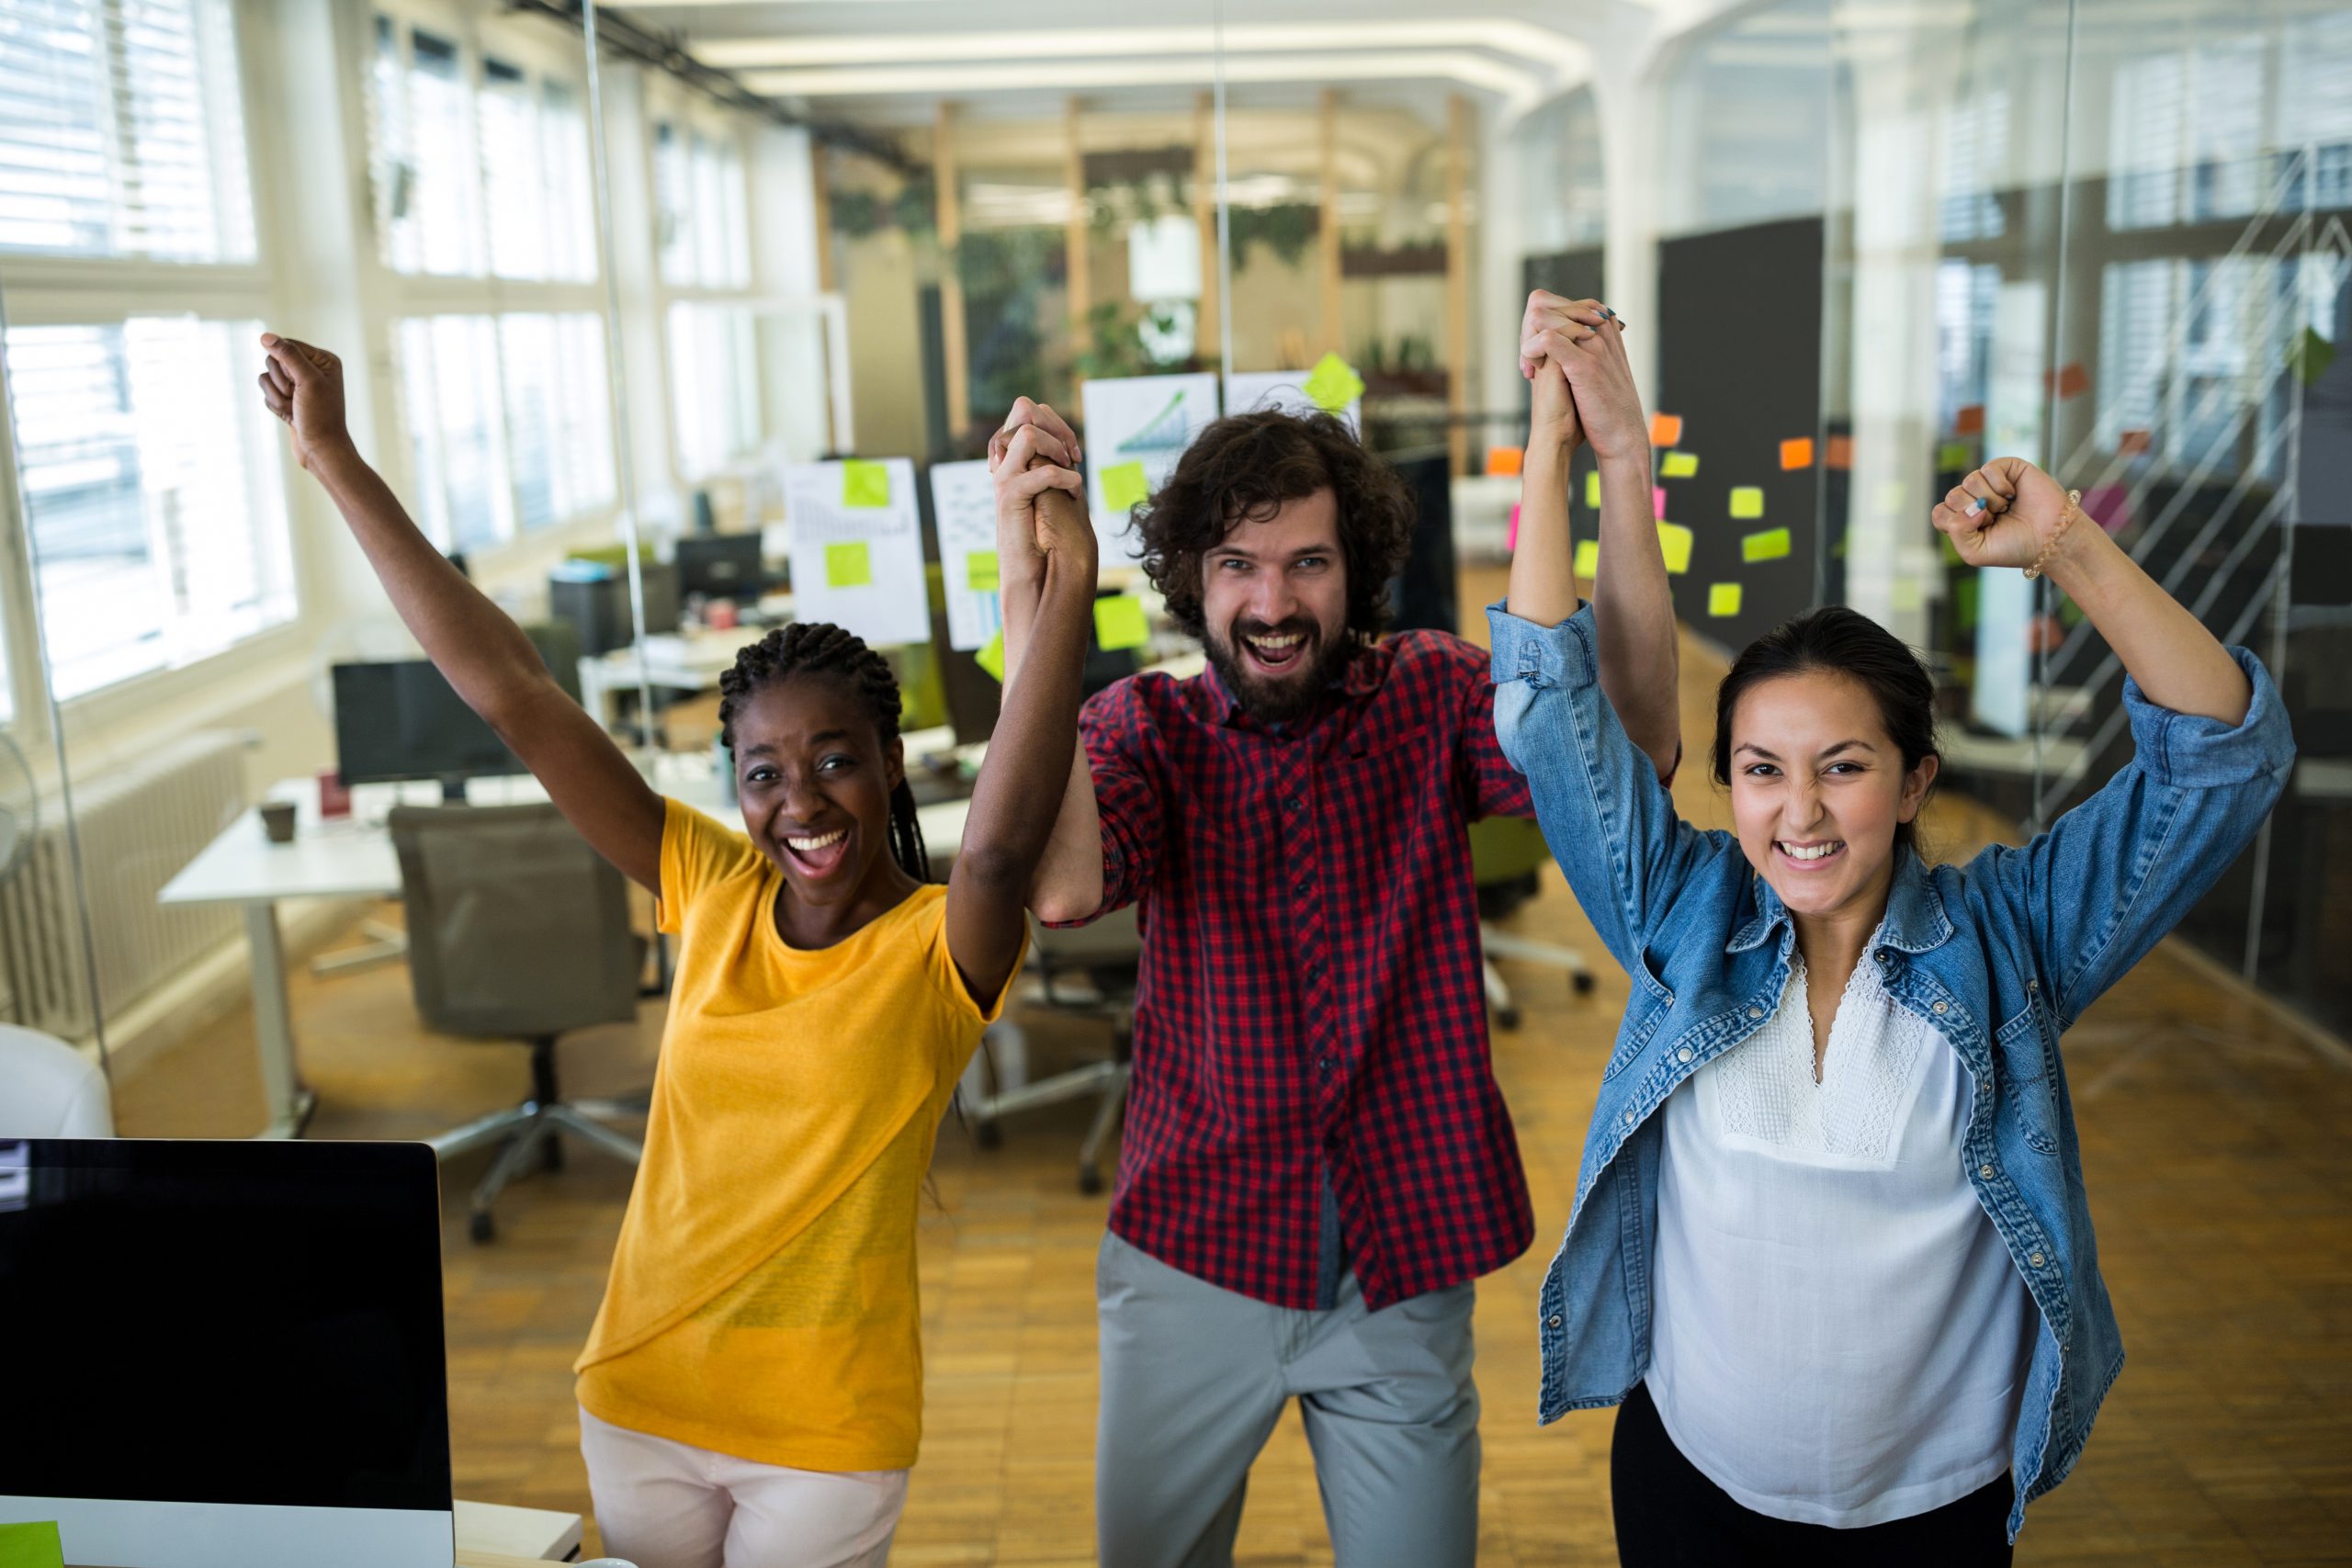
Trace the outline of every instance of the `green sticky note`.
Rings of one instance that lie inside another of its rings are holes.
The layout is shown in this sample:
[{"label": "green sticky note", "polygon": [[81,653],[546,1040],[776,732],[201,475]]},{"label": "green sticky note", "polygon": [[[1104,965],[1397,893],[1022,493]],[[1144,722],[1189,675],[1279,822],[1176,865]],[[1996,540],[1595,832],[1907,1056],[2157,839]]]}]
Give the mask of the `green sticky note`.
[{"label": "green sticky note", "polygon": [[1576,576],[1588,580],[1596,578],[1600,554],[1599,542],[1593,538],[1577,541],[1575,549],[1573,570]]},{"label": "green sticky note", "polygon": [[1316,365],[1303,384],[1303,389],[1315,405],[1325,412],[1338,413],[1362,395],[1366,386],[1355,370],[1335,353],[1327,353]]},{"label": "green sticky note", "polygon": [[1764,514],[1764,497],[1760,487],[1744,486],[1731,489],[1729,499],[1731,518],[1745,520],[1761,518]]},{"label": "green sticky note", "polygon": [[1598,510],[1600,505],[1600,484],[1599,472],[1595,470],[1588,473],[1585,490],[1587,505],[1591,509]]},{"label": "green sticky note", "polygon": [[1103,650],[1110,651],[1142,647],[1150,639],[1148,624],[1141,600],[1131,595],[1119,595],[1094,600],[1094,618],[1097,642]]},{"label": "green sticky note", "polygon": [[1690,561],[1694,536],[1690,527],[1667,522],[1657,524],[1657,535],[1667,568],[1670,573],[1679,574],[1688,572]]},{"label": "green sticky note", "polygon": [[1003,633],[1000,629],[975,655],[976,660],[989,676],[1000,682],[1003,680],[1005,649]]},{"label": "green sticky note", "polygon": [[1714,618],[1736,615],[1741,610],[1744,594],[1743,586],[1736,582],[1721,582],[1709,585],[1708,614]]},{"label": "green sticky note", "polygon": [[0,1568],[62,1568],[63,1559],[59,1526],[52,1522],[0,1525]]},{"label": "green sticky note", "polygon": [[1112,511],[1126,511],[1145,502],[1149,496],[1149,481],[1141,461],[1130,461],[1103,468],[1102,475],[1102,490],[1105,507]]},{"label": "green sticky note", "polygon": [[869,545],[864,541],[828,542],[825,547],[826,583],[831,588],[852,588],[871,585],[872,572]]},{"label": "green sticky note", "polygon": [[884,463],[852,459],[842,462],[842,503],[846,508],[883,509],[890,504],[890,486],[888,469]]},{"label": "green sticky note", "polygon": [[976,550],[967,553],[967,588],[975,592],[996,592],[1001,587],[998,552]]},{"label": "green sticky note", "polygon": [[1947,442],[1939,446],[1938,465],[1939,472],[1966,471],[1975,467],[1971,447],[1963,442]]},{"label": "green sticky note", "polygon": [[1677,451],[1665,454],[1661,461],[1660,470],[1662,477],[1672,479],[1688,478],[1695,475],[1699,469],[1699,459],[1696,454]]},{"label": "green sticky note", "polygon": [[1746,535],[1741,539],[1742,559],[1749,563],[1785,558],[1792,554],[1792,540],[1789,528],[1783,527]]}]

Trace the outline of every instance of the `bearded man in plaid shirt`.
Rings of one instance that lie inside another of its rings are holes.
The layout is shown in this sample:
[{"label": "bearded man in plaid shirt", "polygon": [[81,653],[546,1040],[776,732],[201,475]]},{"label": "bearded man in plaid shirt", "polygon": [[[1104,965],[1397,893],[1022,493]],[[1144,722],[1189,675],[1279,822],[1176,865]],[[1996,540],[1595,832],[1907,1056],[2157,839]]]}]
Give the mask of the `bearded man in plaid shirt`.
[{"label": "bearded man in plaid shirt", "polygon": [[[1474,1280],[1521,1255],[1532,1238],[1532,1213],[1509,1115],[1490,1070],[1468,823],[1484,815],[1532,816],[1524,783],[1498,750],[1487,655],[1456,637],[1419,629],[1376,641],[1413,525],[1413,501],[1398,476],[1331,416],[1260,411],[1212,423],[1135,517],[1147,570],[1177,622],[1204,641],[1210,669],[1187,681],[1151,671],[1119,682],[1087,703],[1070,787],[1031,904],[1048,923],[1080,924],[1133,902],[1144,906],[1131,1096],[1098,1282],[1102,1378],[1097,1462],[1099,1555],[1112,1568],[1229,1563],[1250,1468],[1290,1397],[1300,1399],[1340,1568],[1474,1562],[1479,1459],[1471,1335]],[[1625,608],[1602,639],[1603,685],[1665,774],[1679,754],[1672,618]],[[1077,436],[1053,411],[1023,399],[990,446],[997,474],[1080,461]],[[1558,372],[1538,382],[1526,482],[1563,483],[1577,428]],[[1003,581],[1009,680],[1015,679],[1037,586]],[[1528,339],[1574,305],[1542,294],[1530,301]]]}]

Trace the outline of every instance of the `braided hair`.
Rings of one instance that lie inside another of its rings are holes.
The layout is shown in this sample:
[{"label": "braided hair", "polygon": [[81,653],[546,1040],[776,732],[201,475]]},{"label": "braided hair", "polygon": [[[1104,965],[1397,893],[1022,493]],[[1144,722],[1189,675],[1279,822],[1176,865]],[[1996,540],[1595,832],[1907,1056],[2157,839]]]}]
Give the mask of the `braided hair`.
[{"label": "braided hair", "polygon": [[[830,675],[845,681],[866,708],[884,750],[899,737],[902,704],[898,682],[886,660],[860,638],[839,626],[821,622],[797,622],[777,629],[739,651],[733,666],[720,676],[720,743],[731,754],[734,748],[734,722],[742,703],[756,693],[797,675]],[[890,795],[890,850],[899,866],[921,883],[933,880],[910,786],[902,775]]]}]

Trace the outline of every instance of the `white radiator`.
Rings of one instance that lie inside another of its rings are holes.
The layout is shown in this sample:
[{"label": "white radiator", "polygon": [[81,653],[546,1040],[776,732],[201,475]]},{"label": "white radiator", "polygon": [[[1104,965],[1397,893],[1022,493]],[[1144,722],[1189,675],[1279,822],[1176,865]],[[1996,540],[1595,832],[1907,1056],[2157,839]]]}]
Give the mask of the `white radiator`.
[{"label": "white radiator", "polygon": [[[100,1002],[110,1020],[153,987],[242,930],[234,906],[162,907],[156,897],[165,884],[246,807],[242,738],[222,732],[198,732],[95,778],[77,780],[73,794],[90,909]],[[0,963],[10,992],[9,1013],[17,1022],[74,1041],[96,1032],[85,977],[72,856],[62,807],[53,795],[42,799],[40,825],[17,874],[0,884]]]}]

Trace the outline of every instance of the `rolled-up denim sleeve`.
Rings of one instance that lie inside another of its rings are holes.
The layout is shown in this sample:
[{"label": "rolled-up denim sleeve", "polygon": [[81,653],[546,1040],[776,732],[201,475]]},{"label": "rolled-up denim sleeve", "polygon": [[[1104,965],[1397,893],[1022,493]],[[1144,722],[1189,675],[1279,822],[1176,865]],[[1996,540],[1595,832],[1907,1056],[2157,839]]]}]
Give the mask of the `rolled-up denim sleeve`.
[{"label": "rolled-up denim sleeve", "polygon": [[1488,607],[1496,735],[1505,758],[1525,777],[1547,842],[1585,911],[1613,955],[1631,970],[1656,925],[1695,870],[1724,848],[1720,835],[1705,834],[1681,821],[1651,759],[1630,739],[1599,683],[1590,605],[1555,626],[1543,626],[1513,615],[1500,604]]},{"label": "rolled-up denim sleeve", "polygon": [[2128,679],[2122,693],[2135,754],[2103,787],[2024,847],[1988,849],[1982,861],[2028,931],[2062,1026],[2070,1023],[2167,933],[2222,876],[2253,839],[2288,782],[2295,758],[2291,730],[2279,694],[2258,659],[2244,649],[2231,649],[2253,688],[2248,713],[2236,725],[2160,707]]}]

